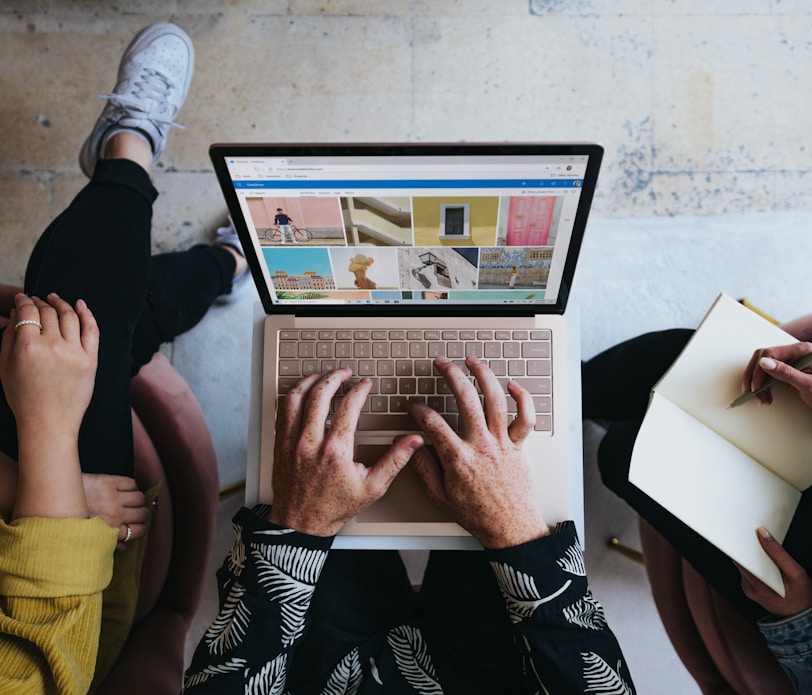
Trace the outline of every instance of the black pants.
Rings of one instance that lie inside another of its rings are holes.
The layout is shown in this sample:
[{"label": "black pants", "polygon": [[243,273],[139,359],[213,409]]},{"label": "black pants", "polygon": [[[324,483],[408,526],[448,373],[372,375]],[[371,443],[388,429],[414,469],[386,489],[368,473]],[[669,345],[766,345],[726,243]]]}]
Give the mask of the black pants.
[{"label": "black pants", "polygon": [[385,636],[388,630],[401,625],[420,627],[444,692],[483,695],[523,692],[522,665],[519,651],[514,645],[510,621],[496,579],[483,551],[431,551],[420,593],[413,592],[398,551],[332,550],[328,556],[308,613],[310,628],[294,652],[287,680],[289,689],[298,693],[321,693],[324,680],[338,661],[355,647]]},{"label": "black pants", "polygon": [[[684,328],[642,335],[613,347],[591,359],[582,366],[583,418],[609,421],[607,432],[599,447],[598,462],[603,482],[634,509],[670,542],[714,588],[745,616],[755,619],[765,614],[764,609],[747,598],[742,591],[740,572],[729,558],[629,482],[628,477],[633,446],[647,406],[651,388],[671,365],[694,332]],[[812,545],[805,534],[812,526],[812,493],[805,491],[784,542],[786,550],[812,574]]]},{"label": "black pants", "polygon": [[[100,327],[99,363],[94,393],[80,431],[79,448],[82,470],[87,473],[105,473],[131,476],[133,467],[132,433],[129,379],[151,358],[160,345],[194,326],[205,314],[217,296],[230,291],[235,261],[229,252],[219,247],[197,246],[188,251],[151,257],[152,206],[158,195],[145,171],[131,160],[120,160],[100,160],[91,180],[43,233],[31,254],[25,277],[25,293],[43,298],[53,291],[72,304],[79,298],[85,299]],[[0,386],[0,450],[15,459],[18,453],[15,421]]]}]

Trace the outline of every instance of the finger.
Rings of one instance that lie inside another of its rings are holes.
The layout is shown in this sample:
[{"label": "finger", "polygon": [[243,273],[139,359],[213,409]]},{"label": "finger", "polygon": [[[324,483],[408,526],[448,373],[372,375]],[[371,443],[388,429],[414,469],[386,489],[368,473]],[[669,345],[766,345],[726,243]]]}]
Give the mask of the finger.
[{"label": "finger", "polygon": [[63,338],[70,341],[78,340],[80,337],[80,324],[79,317],[69,303],[62,299],[55,293],[50,293],[47,298],[47,303],[56,311],[57,325]]},{"label": "finger", "polygon": [[[118,542],[116,546],[116,550],[126,550],[129,544],[146,536],[146,525],[142,523],[133,523],[131,524],[121,524],[119,531]],[[129,527],[129,538],[127,538],[128,532]]]},{"label": "finger", "polygon": [[14,297],[15,308],[18,312],[22,311],[24,314],[26,308],[31,309],[36,309],[35,305],[30,297],[23,293],[17,293]]},{"label": "finger", "polygon": [[122,506],[130,508],[142,508],[145,504],[145,495],[141,492],[136,490],[134,491],[126,491],[120,492],[119,500]]},{"label": "finger", "polygon": [[480,431],[487,426],[485,415],[480,403],[476,389],[459,367],[452,363],[448,358],[439,357],[435,359],[435,367],[445,379],[456,400],[462,423],[462,432],[469,433]]},{"label": "finger", "polygon": [[372,468],[368,469],[368,481],[377,498],[381,497],[389,487],[394,479],[409,462],[416,451],[424,447],[424,439],[419,435],[409,435],[396,439],[390,448]]},{"label": "finger", "polygon": [[483,395],[484,403],[484,413],[488,428],[495,436],[505,431],[507,424],[507,402],[501,386],[490,368],[476,356],[469,356],[466,361],[467,366],[476,380]]},{"label": "finger", "polygon": [[143,506],[141,507],[131,507],[125,508],[125,511],[122,517],[124,523],[133,526],[139,524],[144,526],[151,516],[151,511]]},{"label": "finger", "polygon": [[[5,331],[5,333],[13,333],[15,337],[30,337],[38,335],[41,332],[37,324],[41,324],[39,311],[33,300],[25,294],[19,293],[14,298],[15,308],[10,325],[13,329],[12,331]],[[18,325],[20,321],[37,322],[23,325]]]},{"label": "finger", "polygon": [[762,356],[763,350],[760,349],[755,351],[748,362],[743,373],[742,378],[741,390],[743,394],[752,390],[755,371],[757,369],[758,361]]},{"label": "finger", "polygon": [[406,408],[412,418],[420,429],[425,432],[429,440],[436,446],[447,444],[454,446],[460,442],[460,440],[457,434],[443,417],[435,410],[423,403],[415,401],[407,401]]},{"label": "finger", "polygon": [[38,310],[39,320],[42,326],[42,333],[48,335],[52,334],[61,335],[59,324],[59,318],[57,312],[51,305],[37,297],[31,297],[32,301]]},{"label": "finger", "polygon": [[765,527],[760,527],[757,531],[757,537],[762,547],[768,555],[775,563],[783,575],[788,576],[795,576],[805,571],[801,565],[790,555]]},{"label": "finger", "polygon": [[444,477],[442,467],[429,448],[424,446],[416,450],[410,460],[410,464],[415,472],[422,482],[430,499],[431,499],[444,505],[446,498],[444,487]]},{"label": "finger", "polygon": [[276,424],[277,440],[281,441],[285,436],[295,436],[301,429],[303,417],[304,405],[307,396],[313,386],[320,378],[320,374],[312,374],[298,382],[285,396],[282,403],[277,412]]},{"label": "finger", "polygon": [[357,382],[341,399],[332,418],[331,431],[341,435],[354,432],[357,426],[358,418],[371,388],[371,380],[365,377]]},{"label": "finger", "polygon": [[138,490],[137,482],[132,478],[127,476],[109,475],[109,479],[114,483],[116,491],[124,492]]},{"label": "finger", "polygon": [[330,414],[332,400],[343,383],[353,376],[351,370],[346,367],[322,374],[307,394],[305,411],[303,415],[302,431],[308,430],[318,433],[323,433],[325,426]]},{"label": "finger", "polygon": [[76,311],[80,320],[81,342],[86,353],[90,355],[97,356],[99,343],[99,329],[95,317],[84,300],[79,299],[76,304]]},{"label": "finger", "polygon": [[777,362],[782,363],[791,363],[800,358],[812,352],[812,344],[805,342],[800,342],[787,345],[764,348],[756,352],[751,359],[752,369],[751,381],[747,386],[747,390],[754,390],[762,386],[765,381],[774,375],[764,370],[761,360],[764,358],[771,358]]},{"label": "finger", "polygon": [[515,401],[517,405],[517,415],[508,427],[508,435],[511,441],[517,444],[523,442],[526,437],[534,430],[536,417],[535,408],[532,395],[529,392],[514,381],[510,381],[507,388],[511,396]]},{"label": "finger", "polygon": [[812,385],[812,376],[795,368],[791,365],[768,356],[764,356],[759,361],[759,366],[769,377],[773,377],[784,383],[789,385],[799,391],[809,390]]}]

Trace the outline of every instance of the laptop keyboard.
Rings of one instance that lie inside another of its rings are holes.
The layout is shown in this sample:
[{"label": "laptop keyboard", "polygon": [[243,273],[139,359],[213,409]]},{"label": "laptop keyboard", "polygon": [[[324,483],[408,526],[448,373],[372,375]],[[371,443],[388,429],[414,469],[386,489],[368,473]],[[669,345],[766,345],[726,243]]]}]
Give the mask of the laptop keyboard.
[{"label": "laptop keyboard", "polygon": [[[535,430],[552,432],[552,346],[550,330],[399,330],[395,329],[287,330],[279,331],[279,363],[278,394],[283,397],[303,376],[345,367],[351,368],[354,376],[334,399],[333,411],[345,392],[365,376],[372,381],[372,389],[359,419],[358,430],[408,431],[416,429],[414,422],[405,410],[405,402],[419,400],[438,411],[454,429],[458,429],[459,417],[456,400],[445,381],[434,368],[433,359],[442,355],[456,363],[476,383],[463,363],[467,356],[476,355],[492,369],[506,393],[509,381],[514,380],[532,394],[536,412]],[[513,398],[507,397],[508,409],[513,414],[517,409]]]}]

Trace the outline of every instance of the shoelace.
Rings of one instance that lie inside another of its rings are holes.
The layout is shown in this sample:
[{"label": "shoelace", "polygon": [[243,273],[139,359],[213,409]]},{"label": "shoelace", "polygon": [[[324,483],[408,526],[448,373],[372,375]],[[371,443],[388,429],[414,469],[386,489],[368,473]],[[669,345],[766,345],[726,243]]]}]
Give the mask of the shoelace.
[{"label": "shoelace", "polygon": [[[107,94],[100,97],[109,100],[115,107],[142,113],[145,119],[149,120],[157,125],[161,124],[180,129],[185,129],[183,126],[160,114],[161,110],[168,111],[168,105],[166,97],[173,88],[172,82],[160,72],[145,67],[139,76],[135,79],[130,94]],[[153,104],[155,109],[144,110],[144,102]]]}]

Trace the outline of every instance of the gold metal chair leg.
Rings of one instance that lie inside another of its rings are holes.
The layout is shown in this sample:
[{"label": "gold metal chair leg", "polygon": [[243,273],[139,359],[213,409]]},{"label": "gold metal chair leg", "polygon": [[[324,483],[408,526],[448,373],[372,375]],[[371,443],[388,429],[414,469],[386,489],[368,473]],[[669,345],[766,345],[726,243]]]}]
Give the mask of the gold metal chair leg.
[{"label": "gold metal chair leg", "polygon": [[645,564],[644,555],[640,552],[622,544],[617,537],[612,537],[607,540],[607,547],[627,557],[640,564]]}]

